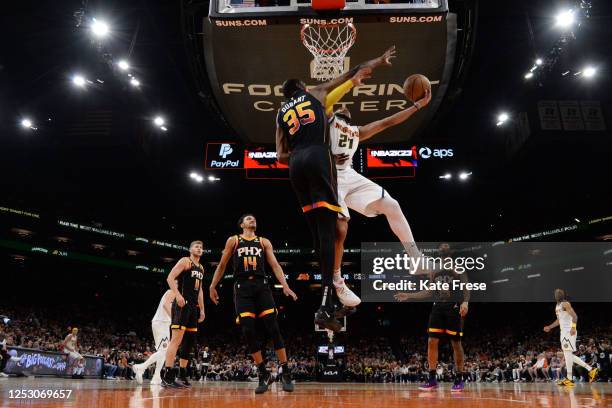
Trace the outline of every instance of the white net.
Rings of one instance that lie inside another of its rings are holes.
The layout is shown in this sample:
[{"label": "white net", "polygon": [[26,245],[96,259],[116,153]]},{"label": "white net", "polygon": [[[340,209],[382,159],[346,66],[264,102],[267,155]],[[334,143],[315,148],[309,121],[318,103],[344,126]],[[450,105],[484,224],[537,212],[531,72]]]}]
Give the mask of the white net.
[{"label": "white net", "polygon": [[356,38],[356,29],[352,23],[347,24],[335,24],[319,25],[303,24],[301,32],[301,37],[304,45],[314,57],[313,61],[312,78],[322,81],[328,81],[344,73],[345,67],[344,63],[346,54],[354,43]]}]

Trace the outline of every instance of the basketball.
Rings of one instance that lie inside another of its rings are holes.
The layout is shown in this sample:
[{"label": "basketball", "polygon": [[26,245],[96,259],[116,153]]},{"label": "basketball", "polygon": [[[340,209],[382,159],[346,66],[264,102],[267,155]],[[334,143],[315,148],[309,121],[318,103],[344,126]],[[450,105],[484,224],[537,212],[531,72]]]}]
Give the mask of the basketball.
[{"label": "basketball", "polygon": [[408,77],[405,81],[403,87],[405,96],[411,101],[415,102],[419,100],[424,97],[426,90],[431,91],[431,84],[428,78],[421,74],[413,74]]}]

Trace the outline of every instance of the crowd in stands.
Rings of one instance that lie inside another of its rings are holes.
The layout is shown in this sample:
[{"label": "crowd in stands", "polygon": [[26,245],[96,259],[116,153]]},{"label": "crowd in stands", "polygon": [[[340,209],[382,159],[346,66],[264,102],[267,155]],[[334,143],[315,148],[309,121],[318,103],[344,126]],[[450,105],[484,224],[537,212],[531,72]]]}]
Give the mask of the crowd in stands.
[{"label": "crowd in stands", "polygon": [[[90,322],[81,326],[78,333],[79,353],[86,355],[102,356],[104,360],[104,379],[133,379],[132,365],[143,361],[155,350],[147,322],[127,323],[122,327],[134,327],[132,331],[122,331],[109,315],[93,314],[85,308],[67,313],[60,308],[55,310],[11,309],[3,308],[0,313],[11,317],[12,321],[6,325],[0,325],[0,348],[4,349],[2,356],[6,356],[6,348],[10,346],[61,352],[72,321]],[[517,333],[513,327],[490,334],[481,333],[464,338],[465,370],[471,382],[539,382],[552,381],[565,377],[565,361],[559,347],[558,337],[547,335],[543,332]],[[386,336],[350,336],[345,334],[335,340],[345,346],[346,353],[338,357],[338,362],[343,368],[346,381],[401,383],[421,382],[427,378],[427,336],[399,336],[393,345]],[[246,346],[237,332],[219,332],[213,335],[201,334],[197,351],[190,365],[192,379],[211,381],[242,381],[257,380],[257,370],[247,353]],[[315,351],[318,345],[325,344],[326,336],[320,333],[285,333],[293,377],[297,381],[315,381],[320,370]],[[600,381],[610,381],[610,345],[612,326],[589,332],[579,333],[579,350],[575,353],[589,364],[600,368]],[[455,370],[450,347],[446,345],[441,348],[437,374],[439,381],[451,381]],[[586,370],[574,365],[574,376],[577,381],[588,381]],[[270,349],[268,357],[271,373],[277,374],[274,354]]]}]

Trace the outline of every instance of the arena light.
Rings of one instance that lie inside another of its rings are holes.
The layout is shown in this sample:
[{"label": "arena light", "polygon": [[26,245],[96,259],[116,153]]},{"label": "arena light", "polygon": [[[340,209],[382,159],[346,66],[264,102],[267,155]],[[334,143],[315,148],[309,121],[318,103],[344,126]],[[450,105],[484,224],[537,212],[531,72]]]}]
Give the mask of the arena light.
[{"label": "arena light", "polygon": [[582,71],[582,75],[586,78],[591,78],[595,76],[597,72],[596,68],[591,66],[586,66]]},{"label": "arena light", "polygon": [[541,58],[537,58],[535,62],[535,63],[537,66],[541,66],[543,64],[543,60]]},{"label": "arena light", "polygon": [[127,71],[130,67],[129,63],[125,60],[120,60],[117,65],[118,65],[119,68],[124,71]]},{"label": "arena light", "polygon": [[100,38],[107,36],[110,30],[108,24],[104,21],[93,18],[91,26],[92,33],[97,37]]},{"label": "arena light", "polygon": [[501,126],[502,125],[509,120],[509,114],[505,112],[503,112],[499,114],[497,120],[497,126]]},{"label": "arena light", "polygon": [[210,175],[209,177],[208,175],[208,181],[212,182],[219,181],[220,181],[220,178]]},{"label": "arena light", "polygon": [[558,13],[555,19],[556,19],[556,23],[555,25],[560,28],[570,28],[575,22],[575,17],[574,10],[567,10]]},{"label": "arena light", "polygon": [[161,126],[160,129],[165,132],[169,131],[168,130],[168,128],[164,126]]},{"label": "arena light", "polygon": [[443,175],[441,175],[440,174],[439,179],[443,179],[448,180],[452,179],[452,175],[451,173],[447,173]]},{"label": "arena light", "polygon": [[86,80],[82,75],[76,74],[78,75],[74,75],[72,79],[73,84],[78,87],[84,87],[86,84]]},{"label": "arena light", "polygon": [[472,174],[472,172],[461,172],[459,175],[459,179],[463,181],[467,180]]},{"label": "arena light", "polygon": [[202,183],[204,179],[203,176],[196,172],[191,172],[189,176],[191,179],[199,183]]},{"label": "arena light", "polygon": [[33,124],[31,120],[27,118],[23,118],[21,122],[21,126],[25,128],[32,128]]},{"label": "arena light", "polygon": [[161,127],[165,124],[165,120],[164,118],[160,116],[156,116],[154,119],[154,124],[159,127]]},{"label": "arena light", "polygon": [[529,72],[525,74],[524,78],[526,79],[530,79],[534,76],[533,72]]},{"label": "arena light", "polygon": [[130,83],[133,87],[137,87],[136,88],[140,86],[140,81],[137,79],[133,77],[130,81]]}]

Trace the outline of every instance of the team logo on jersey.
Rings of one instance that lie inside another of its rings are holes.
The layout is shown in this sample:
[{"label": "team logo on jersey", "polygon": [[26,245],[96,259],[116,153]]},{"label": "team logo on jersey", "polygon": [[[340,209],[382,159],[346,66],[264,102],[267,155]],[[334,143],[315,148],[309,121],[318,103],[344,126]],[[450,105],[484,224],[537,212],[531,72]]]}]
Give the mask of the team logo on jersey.
[{"label": "team logo on jersey", "polygon": [[262,250],[262,248],[252,247],[243,247],[237,249],[238,256],[261,256]]},{"label": "team logo on jersey", "polygon": [[191,277],[195,277],[197,279],[202,280],[204,275],[203,272],[202,272],[198,270],[192,270],[191,273]]}]

